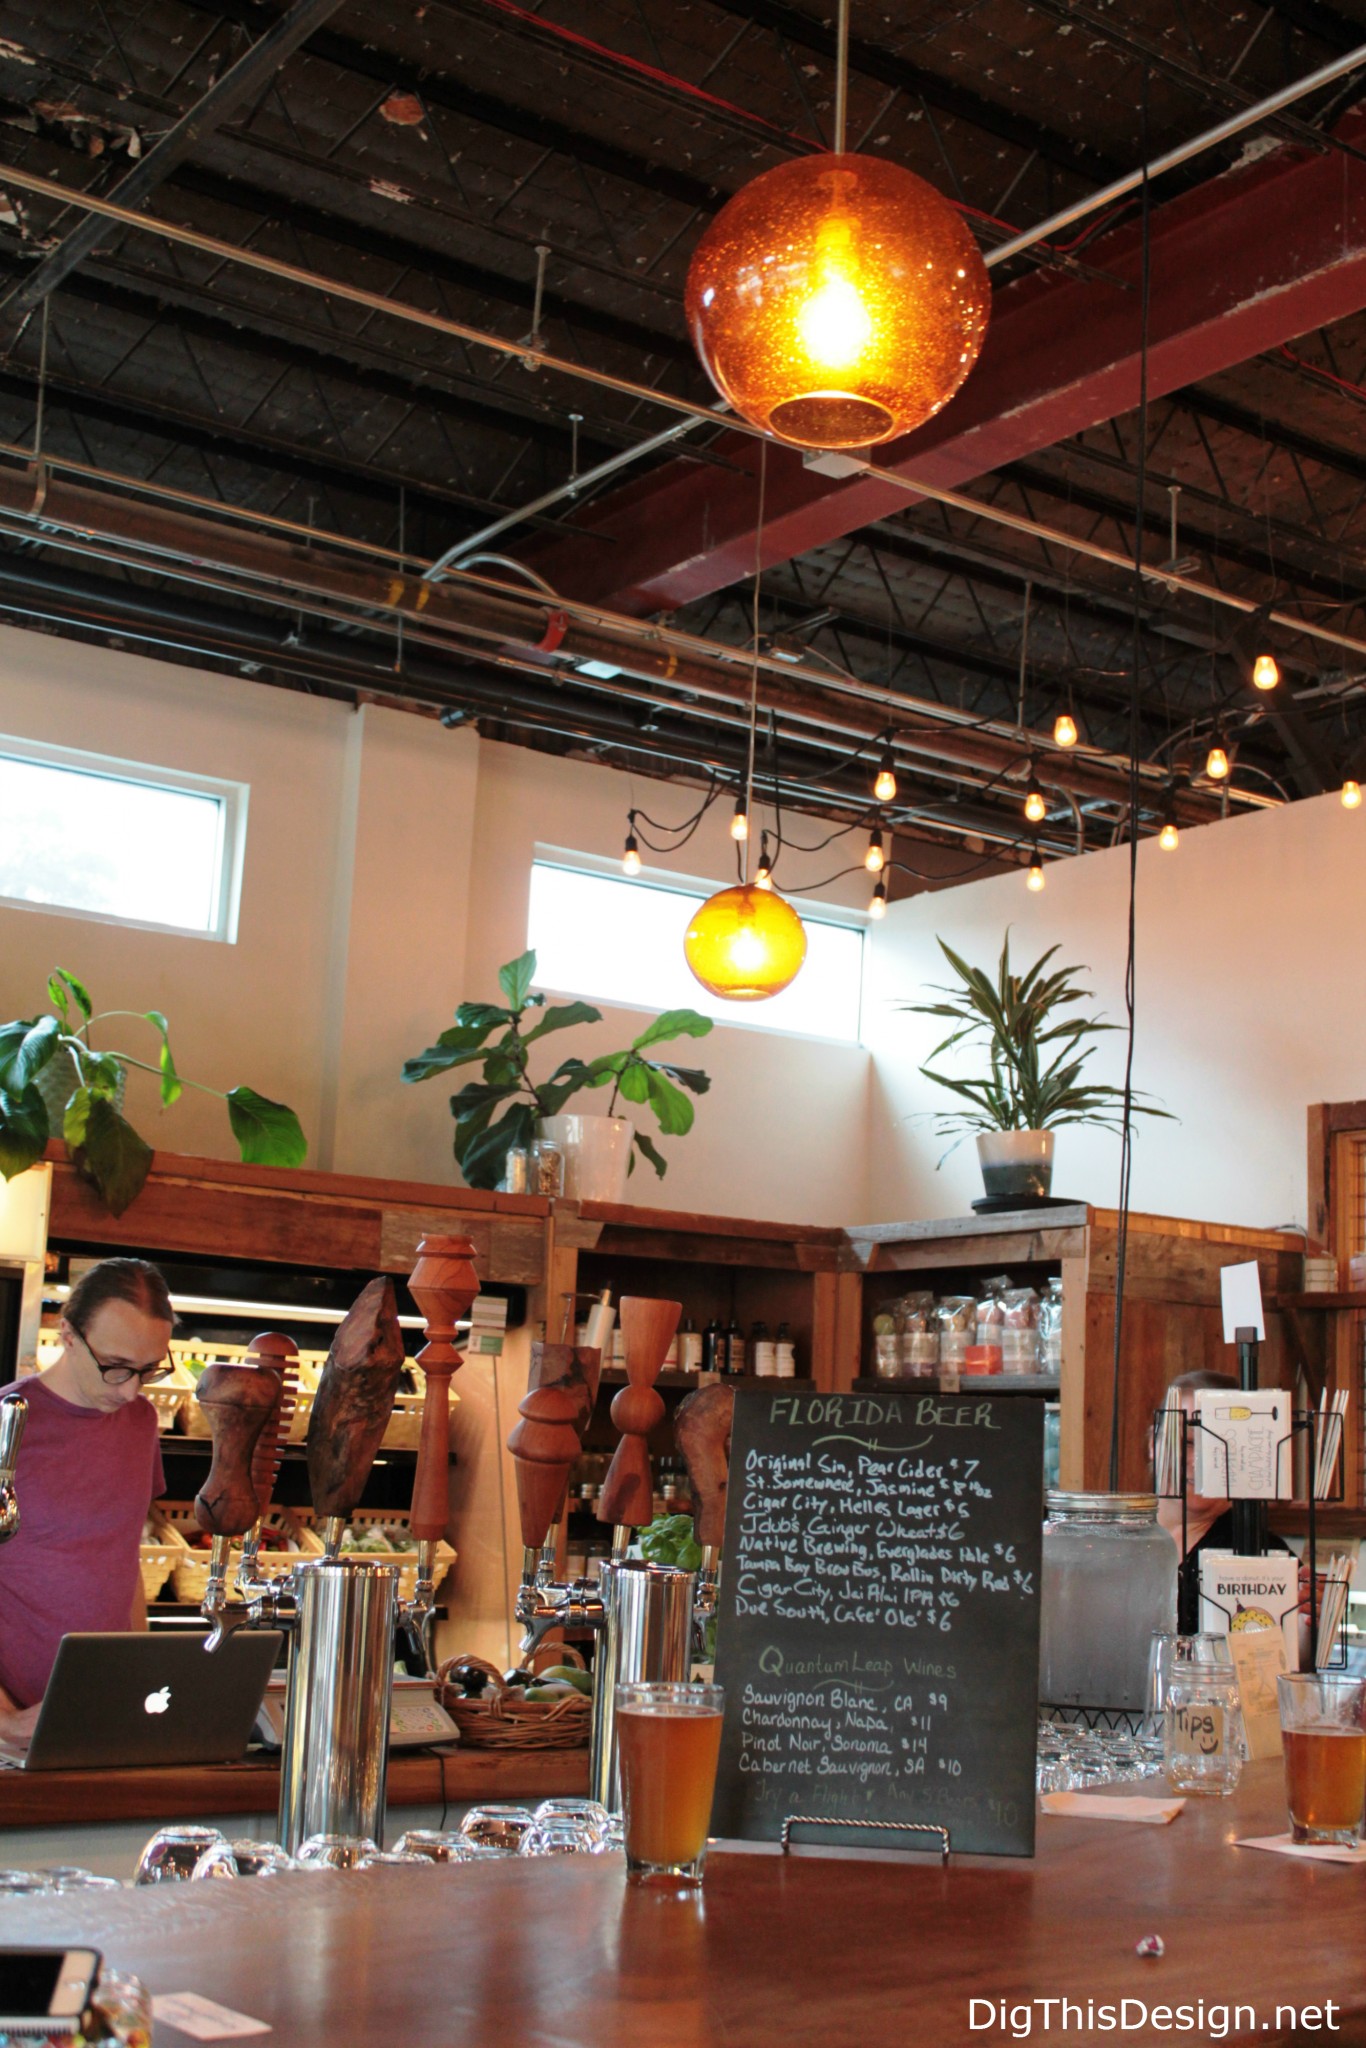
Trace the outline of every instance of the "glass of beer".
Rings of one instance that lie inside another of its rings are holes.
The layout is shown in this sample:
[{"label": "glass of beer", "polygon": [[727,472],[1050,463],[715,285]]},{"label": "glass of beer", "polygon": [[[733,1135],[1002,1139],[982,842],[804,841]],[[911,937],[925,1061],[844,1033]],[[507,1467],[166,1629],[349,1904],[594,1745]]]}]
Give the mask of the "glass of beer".
[{"label": "glass of beer", "polygon": [[638,1682],[619,1685],[616,1692],[616,1725],[623,1800],[628,1878],[637,1882],[659,1879],[688,1884],[701,1883],[721,1738],[723,1691],[714,1684]]},{"label": "glass of beer", "polygon": [[1366,1679],[1337,1674],[1314,1672],[1279,1675],[1277,1683],[1287,1794],[1293,1839],[1298,1842],[1354,1846],[1360,1840],[1366,1808]]}]

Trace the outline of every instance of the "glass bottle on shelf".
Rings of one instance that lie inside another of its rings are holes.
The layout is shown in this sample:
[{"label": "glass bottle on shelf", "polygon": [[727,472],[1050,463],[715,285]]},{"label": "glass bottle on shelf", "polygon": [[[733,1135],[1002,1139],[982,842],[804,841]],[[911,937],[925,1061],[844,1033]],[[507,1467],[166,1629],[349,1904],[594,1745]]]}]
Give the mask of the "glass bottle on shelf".
[{"label": "glass bottle on shelf", "polygon": [[745,1375],[746,1367],[746,1339],[737,1317],[733,1314],[725,1335],[726,1373],[733,1377]]},{"label": "glass bottle on shelf", "polygon": [[781,1321],[778,1326],[775,1337],[776,1376],[780,1378],[793,1378],[796,1374],[795,1344],[786,1321]]},{"label": "glass bottle on shelf", "polygon": [[767,1325],[761,1320],[757,1320],[752,1326],[750,1355],[752,1370],[757,1377],[777,1377],[776,1345],[769,1335]]},{"label": "glass bottle on shelf", "polygon": [[706,1324],[702,1337],[702,1353],[701,1368],[704,1373],[720,1373],[726,1369],[726,1345],[725,1334],[718,1318],[714,1316]]}]

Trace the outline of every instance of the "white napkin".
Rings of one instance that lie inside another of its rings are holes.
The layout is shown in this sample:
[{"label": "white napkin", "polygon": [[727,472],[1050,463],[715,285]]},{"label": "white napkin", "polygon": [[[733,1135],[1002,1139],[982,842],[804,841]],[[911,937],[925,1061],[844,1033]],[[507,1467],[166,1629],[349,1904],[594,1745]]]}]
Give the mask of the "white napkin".
[{"label": "white napkin", "polygon": [[1290,1856],[1366,1867],[1366,1844],[1350,1848],[1334,1844],[1297,1843],[1288,1833],[1264,1838],[1250,1838],[1239,1840],[1235,1846],[1259,1849]]},{"label": "white napkin", "polygon": [[1059,1791],[1042,1794],[1040,1805],[1043,1812],[1057,1816],[1124,1821],[1150,1825],[1164,1825],[1173,1822],[1186,1803],[1183,1797],[1116,1796]]}]

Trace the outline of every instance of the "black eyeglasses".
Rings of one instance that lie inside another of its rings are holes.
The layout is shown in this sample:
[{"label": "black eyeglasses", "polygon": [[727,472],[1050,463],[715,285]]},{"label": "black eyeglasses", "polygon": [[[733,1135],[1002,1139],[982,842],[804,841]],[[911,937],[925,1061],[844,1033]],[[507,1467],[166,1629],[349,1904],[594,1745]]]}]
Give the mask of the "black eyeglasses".
[{"label": "black eyeglasses", "polygon": [[149,1366],[140,1367],[121,1360],[106,1361],[93,1347],[83,1331],[71,1323],[72,1329],[86,1349],[106,1383],[113,1385],[124,1385],[135,1379],[142,1385],[166,1379],[174,1369],[168,1358]]}]

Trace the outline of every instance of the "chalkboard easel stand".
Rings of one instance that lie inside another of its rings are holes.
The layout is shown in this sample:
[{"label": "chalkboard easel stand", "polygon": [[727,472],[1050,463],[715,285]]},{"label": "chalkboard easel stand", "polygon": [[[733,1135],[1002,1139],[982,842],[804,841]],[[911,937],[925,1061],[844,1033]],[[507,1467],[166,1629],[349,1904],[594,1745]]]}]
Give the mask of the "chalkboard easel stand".
[{"label": "chalkboard easel stand", "polygon": [[851,1829],[879,1833],[925,1833],[937,1837],[942,1864],[948,1864],[951,1848],[949,1831],[938,1824],[831,1817],[789,1815],[783,1821],[780,1838],[782,1854],[788,1854],[791,1846],[790,1839],[792,1828],[799,1827]]}]

